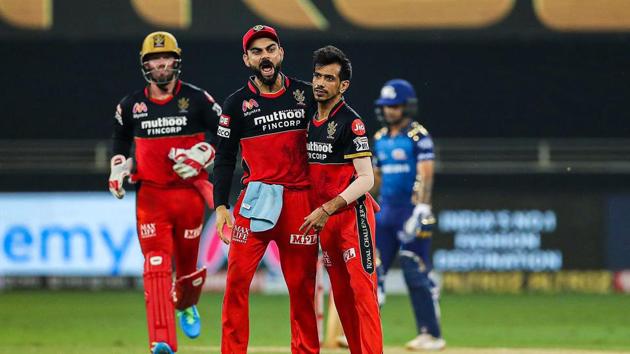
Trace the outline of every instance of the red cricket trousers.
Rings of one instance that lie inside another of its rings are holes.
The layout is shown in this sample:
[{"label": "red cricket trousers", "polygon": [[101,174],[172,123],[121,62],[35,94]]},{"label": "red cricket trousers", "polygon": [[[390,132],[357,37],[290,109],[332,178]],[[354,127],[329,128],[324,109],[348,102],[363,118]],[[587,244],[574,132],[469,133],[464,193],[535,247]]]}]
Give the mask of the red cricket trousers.
[{"label": "red cricket trousers", "polygon": [[[228,258],[227,281],[223,304],[221,353],[226,354],[247,354],[249,335],[249,294],[251,281],[269,243],[274,240],[278,246],[282,271],[288,288],[290,300],[291,350],[295,354],[304,354],[319,353],[319,343],[314,303],[314,298],[318,252],[318,243],[316,234],[303,237],[299,229],[305,218],[311,211],[308,190],[293,190],[285,188],[283,196],[283,207],[277,223],[272,229],[264,232],[251,232],[250,227],[250,220],[241,216],[239,212],[244,193],[241,194],[234,208],[235,222],[232,234]],[[264,325],[274,326],[273,322]]]},{"label": "red cricket trousers", "polygon": [[144,255],[152,251],[162,251],[174,258],[177,278],[187,275],[196,271],[200,237],[203,226],[205,209],[205,202],[197,190],[193,186],[171,187],[160,187],[143,182],[137,193],[136,205],[137,223],[137,230],[142,251]]},{"label": "red cricket trousers", "polygon": [[377,285],[375,245],[375,220],[373,207],[370,200],[361,199],[330,217],[320,234],[323,253],[323,260],[330,277],[334,301],[352,354],[383,354],[382,332],[377,294]]},{"label": "red cricket trousers", "polygon": [[199,242],[204,219],[205,204],[201,195],[192,187],[161,187],[144,183],[138,189],[136,201],[137,230],[141,248],[145,259],[143,278],[144,278],[145,300],[150,348],[153,342],[164,342],[177,352],[177,342],[174,316],[172,264],[174,263],[177,277],[185,276],[196,271]]}]

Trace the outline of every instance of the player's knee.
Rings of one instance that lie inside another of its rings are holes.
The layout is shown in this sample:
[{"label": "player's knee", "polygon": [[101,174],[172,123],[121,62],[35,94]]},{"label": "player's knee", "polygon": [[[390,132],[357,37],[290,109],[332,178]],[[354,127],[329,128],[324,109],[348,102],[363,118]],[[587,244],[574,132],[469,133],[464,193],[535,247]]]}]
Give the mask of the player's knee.
[{"label": "player's knee", "polygon": [[226,292],[235,293],[249,293],[250,286],[252,282],[253,278],[253,274],[251,275],[244,272],[235,271],[230,273],[228,266],[228,273],[226,287]]},{"label": "player's knee", "polygon": [[420,257],[414,253],[407,251],[400,251],[400,263],[405,281],[409,287],[422,287],[431,288],[431,283],[426,268]]},{"label": "player's knee", "polygon": [[154,251],[150,251],[145,254],[144,270],[145,274],[148,273],[171,273],[172,269],[171,256],[167,252],[160,250],[156,250]]}]

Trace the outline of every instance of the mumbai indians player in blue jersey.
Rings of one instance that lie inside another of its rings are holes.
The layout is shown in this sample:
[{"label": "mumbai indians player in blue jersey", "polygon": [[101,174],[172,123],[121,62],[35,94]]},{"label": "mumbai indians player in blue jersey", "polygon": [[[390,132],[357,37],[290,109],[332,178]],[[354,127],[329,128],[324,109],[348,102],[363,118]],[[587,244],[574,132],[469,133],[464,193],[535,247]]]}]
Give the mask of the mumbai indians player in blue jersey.
[{"label": "mumbai indians player in blue jersey", "polygon": [[380,203],[382,210],[377,215],[377,248],[380,255],[380,263],[377,268],[379,283],[379,299],[382,305],[385,301],[384,279],[396,255],[400,254],[400,263],[409,292],[417,326],[418,336],[406,344],[408,349],[421,351],[440,350],[446,347],[441,335],[437,297],[438,290],[429,275],[431,269],[430,252],[432,229],[435,223],[431,208],[431,198],[434,170],[434,149],[432,140],[427,130],[413,119],[417,112],[417,96],[411,84],[404,80],[397,79],[386,82],[381,91],[380,98],[376,100],[376,113],[386,126],[375,134],[375,185],[380,187]]}]

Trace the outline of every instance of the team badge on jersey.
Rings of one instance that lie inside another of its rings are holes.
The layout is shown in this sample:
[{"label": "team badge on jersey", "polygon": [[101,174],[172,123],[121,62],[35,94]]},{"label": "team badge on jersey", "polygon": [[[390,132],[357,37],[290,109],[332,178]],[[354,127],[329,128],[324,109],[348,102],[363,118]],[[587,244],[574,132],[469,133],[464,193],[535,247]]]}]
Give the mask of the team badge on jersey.
[{"label": "team badge on jersey", "polygon": [[179,112],[182,113],[187,113],[190,103],[189,104],[189,99],[184,97],[178,100],[178,104]]},{"label": "team badge on jersey", "polygon": [[306,105],[305,102],[305,98],[304,91],[302,90],[297,89],[293,91],[293,95],[298,105],[302,106]]},{"label": "team badge on jersey", "polygon": [[328,123],[327,130],[327,138],[332,140],[333,139],[336,132],[337,125],[339,124],[335,123],[337,122],[331,121]]},{"label": "team badge on jersey", "polygon": [[359,119],[355,119],[352,123],[352,130],[355,135],[363,136],[366,132],[366,129],[364,123]]},{"label": "team badge on jersey", "polygon": [[392,150],[391,155],[394,160],[405,160],[407,159],[407,155],[404,149],[400,148],[395,148],[397,149]]}]

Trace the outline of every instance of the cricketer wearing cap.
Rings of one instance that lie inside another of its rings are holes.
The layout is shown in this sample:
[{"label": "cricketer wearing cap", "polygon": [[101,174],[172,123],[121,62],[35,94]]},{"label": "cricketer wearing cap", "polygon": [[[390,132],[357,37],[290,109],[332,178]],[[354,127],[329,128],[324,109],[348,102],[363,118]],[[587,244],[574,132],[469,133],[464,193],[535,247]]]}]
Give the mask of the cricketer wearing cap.
[{"label": "cricketer wearing cap", "polygon": [[[286,76],[281,71],[284,52],[276,32],[272,27],[259,25],[248,30],[243,38],[243,62],[254,72],[245,85],[226,99],[217,134],[219,138],[214,173],[218,235],[230,246],[228,257],[227,282],[223,302],[222,353],[247,353],[249,333],[248,301],[251,281],[269,243],[274,240],[279,248],[281,266],[290,296],[291,353],[319,353],[319,344],[314,299],[318,246],[317,237],[314,233],[304,236],[298,230],[304,218],[309,212],[309,183],[307,173],[306,134],[307,120],[305,111],[313,102],[310,86],[306,83]],[[234,207],[234,224],[231,218],[228,199],[239,146],[241,151],[244,174],[242,178],[242,191]],[[224,224],[231,228],[231,236],[223,232]]]},{"label": "cricketer wearing cap", "polygon": [[415,91],[410,83],[404,80],[397,79],[386,82],[376,103],[378,119],[384,122],[385,126],[375,134],[375,166],[376,186],[380,185],[380,194],[379,201],[382,207],[381,211],[377,216],[377,245],[381,262],[377,269],[379,276],[379,295],[382,305],[385,301],[384,282],[387,273],[396,255],[400,254],[400,263],[409,292],[417,326],[418,336],[406,344],[407,348],[413,350],[441,350],[446,345],[442,338],[438,318],[438,311],[435,285],[428,275],[431,269],[430,255],[431,235],[435,219],[431,211],[431,196],[433,181],[433,165],[434,155],[432,139],[425,128],[413,120],[417,110],[417,99]]},{"label": "cricketer wearing cap", "polygon": [[[196,270],[199,242],[206,204],[212,207],[212,186],[204,169],[214,160],[214,149],[206,140],[214,137],[222,109],[207,92],[179,80],[181,69],[181,51],[174,36],[166,32],[154,32],[145,37],[140,54],[141,69],[148,86],[125,97],[118,105],[114,116],[113,151],[109,188],[112,194],[119,199],[124,197],[123,180],[128,177],[137,184],[136,206],[137,232],[145,260],[143,277],[150,347],[152,353],[172,353],[178,351],[175,324],[175,309],[183,332],[192,339],[200,334],[200,318],[196,307],[205,278],[205,269]],[[131,145],[135,145],[136,170],[132,171]],[[175,263],[176,281],[173,285],[172,272],[173,258]]]},{"label": "cricketer wearing cap", "polygon": [[382,335],[377,294],[376,261],[374,243],[374,203],[368,193],[374,182],[371,160],[371,153],[364,123],[358,114],[345,102],[343,95],[349,88],[352,70],[350,61],[342,51],[332,45],[314,51],[312,88],[319,108],[309,122],[308,141],[309,173],[313,187],[312,202],[315,208],[301,227],[306,234],[312,229],[319,232],[324,264],[330,277],[334,300],[347,340],[351,353],[379,354],[383,352]]}]

